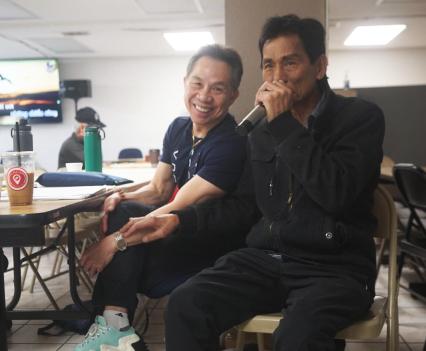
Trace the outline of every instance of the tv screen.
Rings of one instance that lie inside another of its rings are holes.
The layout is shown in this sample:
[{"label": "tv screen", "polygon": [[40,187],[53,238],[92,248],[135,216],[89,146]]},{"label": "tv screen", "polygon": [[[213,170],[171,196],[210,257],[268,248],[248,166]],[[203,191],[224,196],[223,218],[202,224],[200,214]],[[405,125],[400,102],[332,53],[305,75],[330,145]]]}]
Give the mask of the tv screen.
[{"label": "tv screen", "polygon": [[60,93],[60,83],[58,65],[57,59],[29,59],[27,60],[0,60],[0,125],[12,125],[17,121],[23,118],[27,120],[29,124],[40,123],[56,123],[62,121],[62,115]]}]

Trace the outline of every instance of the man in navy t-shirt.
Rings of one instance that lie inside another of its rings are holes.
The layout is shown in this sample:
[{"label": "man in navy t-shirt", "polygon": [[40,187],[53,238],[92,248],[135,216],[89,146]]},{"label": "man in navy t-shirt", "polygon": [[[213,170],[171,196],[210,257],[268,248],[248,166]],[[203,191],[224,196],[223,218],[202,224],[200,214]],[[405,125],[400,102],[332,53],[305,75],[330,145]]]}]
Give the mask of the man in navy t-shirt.
[{"label": "man in navy t-shirt", "polygon": [[82,266],[91,274],[99,273],[93,296],[93,303],[104,316],[97,316],[93,328],[104,331],[89,336],[76,350],[99,349],[101,345],[133,344],[138,343],[140,349],[143,342],[130,326],[128,314],[132,316],[137,303],[136,293],[141,292],[152,297],[164,296],[197,272],[213,263],[220,255],[244,244],[244,238],[232,236],[226,242],[212,238],[208,240],[198,238],[182,239],[177,232],[175,237],[148,245],[144,243],[143,232],[138,230],[138,223],[147,215],[158,217],[201,201],[224,196],[235,188],[242,172],[245,160],[246,140],[235,132],[236,123],[228,110],[238,96],[238,89],[242,74],[242,65],[240,57],[234,50],[216,45],[203,47],[190,59],[184,81],[186,107],[191,117],[178,117],[170,125],[164,138],[162,156],[152,181],[148,184],[132,192],[118,191],[105,200],[102,227],[107,236],[87,250],[81,260]]},{"label": "man in navy t-shirt", "polygon": [[176,185],[180,190],[189,180],[196,176],[222,190],[217,192],[218,196],[222,192],[229,192],[233,190],[239,177],[244,157],[240,154],[245,151],[243,139],[235,136],[235,121],[231,115],[227,114],[217,125],[212,128],[204,138],[192,138],[193,123],[189,117],[179,117],[175,119],[168,129],[164,139],[161,161],[172,166],[173,180]]}]

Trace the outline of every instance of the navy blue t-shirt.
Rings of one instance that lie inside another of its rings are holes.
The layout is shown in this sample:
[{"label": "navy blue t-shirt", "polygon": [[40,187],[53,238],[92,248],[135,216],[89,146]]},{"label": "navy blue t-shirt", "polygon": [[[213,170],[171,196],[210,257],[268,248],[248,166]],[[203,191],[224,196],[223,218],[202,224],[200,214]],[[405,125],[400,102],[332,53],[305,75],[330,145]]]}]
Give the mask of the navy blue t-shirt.
[{"label": "navy blue t-shirt", "polygon": [[207,136],[204,138],[192,149],[192,120],[188,117],[179,117],[174,120],[169,127],[164,138],[161,161],[172,165],[173,169],[173,176],[176,184],[180,188],[190,179],[195,175],[201,176],[200,177],[227,192],[234,190],[241,175],[246,155],[246,138],[238,135],[235,131],[236,124],[232,116],[228,114],[221,122],[208,132]]}]

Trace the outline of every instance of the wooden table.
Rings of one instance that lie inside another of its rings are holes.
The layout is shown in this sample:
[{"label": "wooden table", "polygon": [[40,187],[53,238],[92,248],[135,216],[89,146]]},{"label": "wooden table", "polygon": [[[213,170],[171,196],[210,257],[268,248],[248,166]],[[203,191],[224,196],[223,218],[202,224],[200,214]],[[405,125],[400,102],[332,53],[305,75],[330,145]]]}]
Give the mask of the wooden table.
[{"label": "wooden table", "polygon": [[13,247],[14,273],[14,294],[10,303],[6,306],[5,302],[4,275],[0,273],[0,350],[7,351],[6,327],[7,319],[78,319],[87,317],[88,312],[67,312],[54,310],[38,311],[13,310],[19,301],[21,290],[21,270],[20,247],[29,246],[41,246],[45,245],[44,226],[60,219],[67,218],[66,222],[68,234],[68,254],[70,295],[76,304],[82,306],[77,290],[75,266],[75,242],[74,215],[81,212],[91,212],[99,210],[107,193],[93,197],[79,200],[35,200],[32,205],[10,207],[8,201],[0,201],[0,250],[4,247]]}]

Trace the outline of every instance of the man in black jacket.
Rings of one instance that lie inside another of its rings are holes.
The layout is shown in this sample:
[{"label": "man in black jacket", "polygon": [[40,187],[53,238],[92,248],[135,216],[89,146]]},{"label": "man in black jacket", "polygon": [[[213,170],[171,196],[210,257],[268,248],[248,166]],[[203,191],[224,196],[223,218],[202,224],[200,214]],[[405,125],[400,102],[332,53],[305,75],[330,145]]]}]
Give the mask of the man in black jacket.
[{"label": "man in black jacket", "polygon": [[205,237],[214,236],[219,240],[227,240],[227,234],[247,230],[247,248],[231,252],[218,260],[214,267],[204,270],[174,291],[169,300],[166,324],[166,343],[168,351],[216,350],[220,333],[257,314],[284,311],[286,315],[273,335],[273,351],[313,350],[336,350],[339,343],[333,342],[336,333],[364,315],[371,305],[374,296],[375,256],[373,237],[376,222],[371,213],[374,192],[379,176],[384,130],[384,116],[377,106],[359,99],[337,96],[330,90],[326,78],[325,34],[323,26],[317,20],[288,15],[267,19],[259,41],[263,82],[257,93],[255,103],[265,106],[266,116],[250,134],[248,163],[239,188],[232,196],[207,202],[165,216],[146,218],[145,228],[138,233],[146,242],[167,236]]},{"label": "man in black jacket", "polygon": [[65,140],[62,144],[59,152],[58,161],[58,168],[62,168],[66,166],[66,163],[80,162],[84,163],[84,138],[85,128],[89,126],[96,126],[100,128],[106,127],[106,125],[100,121],[98,113],[93,109],[89,107],[85,107],[78,110],[76,114],[75,118],[78,123],[75,128],[75,130],[70,137]]}]

